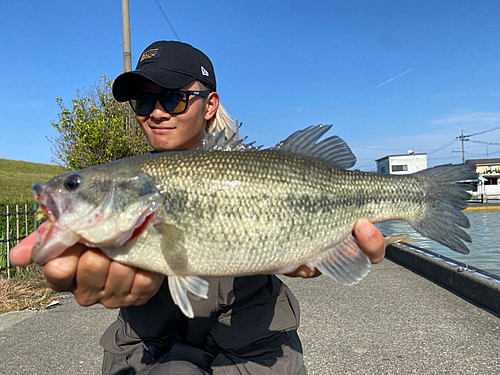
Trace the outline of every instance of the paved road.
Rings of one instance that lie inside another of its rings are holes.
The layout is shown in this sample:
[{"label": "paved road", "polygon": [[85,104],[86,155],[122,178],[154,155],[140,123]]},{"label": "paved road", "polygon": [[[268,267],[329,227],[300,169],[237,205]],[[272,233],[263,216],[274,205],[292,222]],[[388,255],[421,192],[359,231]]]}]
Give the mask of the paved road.
[{"label": "paved road", "polygon": [[[302,304],[302,317],[300,333],[305,352],[305,360],[310,374],[500,374],[500,318],[466,301],[426,279],[388,260],[373,267],[369,275],[356,286],[344,287],[325,277],[308,280],[284,278]],[[96,374],[100,373],[101,351],[97,341],[108,324],[115,319],[116,313],[98,306],[83,309],[71,298],[65,298],[60,306],[44,312],[5,314],[0,316],[0,374]]]}]

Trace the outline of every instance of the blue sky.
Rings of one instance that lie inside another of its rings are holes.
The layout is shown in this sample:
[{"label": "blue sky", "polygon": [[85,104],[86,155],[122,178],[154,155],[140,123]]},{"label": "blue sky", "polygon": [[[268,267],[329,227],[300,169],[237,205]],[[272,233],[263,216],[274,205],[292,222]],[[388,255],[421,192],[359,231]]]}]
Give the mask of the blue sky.
[{"label": "blue sky", "polygon": [[[180,38],[205,52],[214,62],[221,101],[232,115],[244,123],[240,133],[261,144],[272,145],[294,131],[313,124],[334,124],[331,134],[337,134],[349,144],[358,159],[357,167],[371,172],[376,169],[374,160],[389,154],[405,153],[409,150],[428,153],[428,166],[461,161],[461,143],[456,138],[460,133],[473,134],[499,127],[499,129],[474,136],[465,144],[466,158],[500,157],[500,138],[500,3],[496,1],[267,1],[241,2],[237,1],[187,2],[158,0]],[[101,76],[116,77],[123,68],[122,52],[121,1],[23,0],[4,5],[0,14],[0,51],[3,67],[0,71],[0,128],[3,139],[0,149],[0,158],[49,163],[52,156],[49,138],[58,135],[50,123],[58,118],[57,96],[69,105],[77,90],[93,85]],[[143,49],[153,41],[177,39],[154,0],[141,0],[130,2],[131,43],[134,68]]]}]

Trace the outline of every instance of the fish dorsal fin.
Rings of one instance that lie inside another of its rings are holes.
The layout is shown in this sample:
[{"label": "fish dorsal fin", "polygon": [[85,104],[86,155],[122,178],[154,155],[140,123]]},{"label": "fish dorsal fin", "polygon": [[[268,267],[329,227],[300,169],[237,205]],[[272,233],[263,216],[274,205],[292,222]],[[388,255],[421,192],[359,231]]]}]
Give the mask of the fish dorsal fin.
[{"label": "fish dorsal fin", "polygon": [[224,131],[215,130],[210,133],[205,133],[200,146],[198,150],[211,151],[215,150],[222,151],[254,151],[258,150],[263,146],[255,146],[253,142],[247,144],[243,143],[247,137],[239,139],[236,131],[230,138],[226,138]]},{"label": "fish dorsal fin", "polygon": [[281,151],[293,153],[317,159],[327,163],[335,167],[344,169],[351,168],[356,162],[356,158],[346,143],[342,139],[337,136],[332,136],[324,139],[318,143],[316,143],[333,125],[316,125],[297,131],[284,140],[269,149],[275,151]]}]

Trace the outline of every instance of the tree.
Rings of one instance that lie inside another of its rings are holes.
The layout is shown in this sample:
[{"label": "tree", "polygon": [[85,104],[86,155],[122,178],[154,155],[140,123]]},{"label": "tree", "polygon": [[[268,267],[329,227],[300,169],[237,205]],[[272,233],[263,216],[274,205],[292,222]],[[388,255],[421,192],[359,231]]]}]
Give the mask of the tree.
[{"label": "tree", "polygon": [[51,161],[55,164],[72,169],[81,169],[94,165],[108,162],[126,157],[145,153],[149,150],[149,146],[142,131],[138,125],[128,103],[119,103],[112,97],[112,80],[103,76],[100,81],[89,89],[77,90],[77,98],[72,100],[71,108],[66,108],[61,98],[56,99],[61,111],[58,122],[50,122],[60,134],[48,140],[52,143],[52,152],[54,156]]}]

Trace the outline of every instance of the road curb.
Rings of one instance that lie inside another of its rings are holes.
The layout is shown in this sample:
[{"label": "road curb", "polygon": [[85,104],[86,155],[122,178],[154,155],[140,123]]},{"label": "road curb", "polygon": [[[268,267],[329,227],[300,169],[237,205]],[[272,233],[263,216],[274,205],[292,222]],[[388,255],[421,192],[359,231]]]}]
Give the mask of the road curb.
[{"label": "road curb", "polygon": [[433,252],[412,245],[404,244],[392,244],[386,248],[386,257],[396,263],[417,273],[450,290],[481,307],[486,309],[496,314],[500,315],[500,277],[491,274],[487,272]]}]

